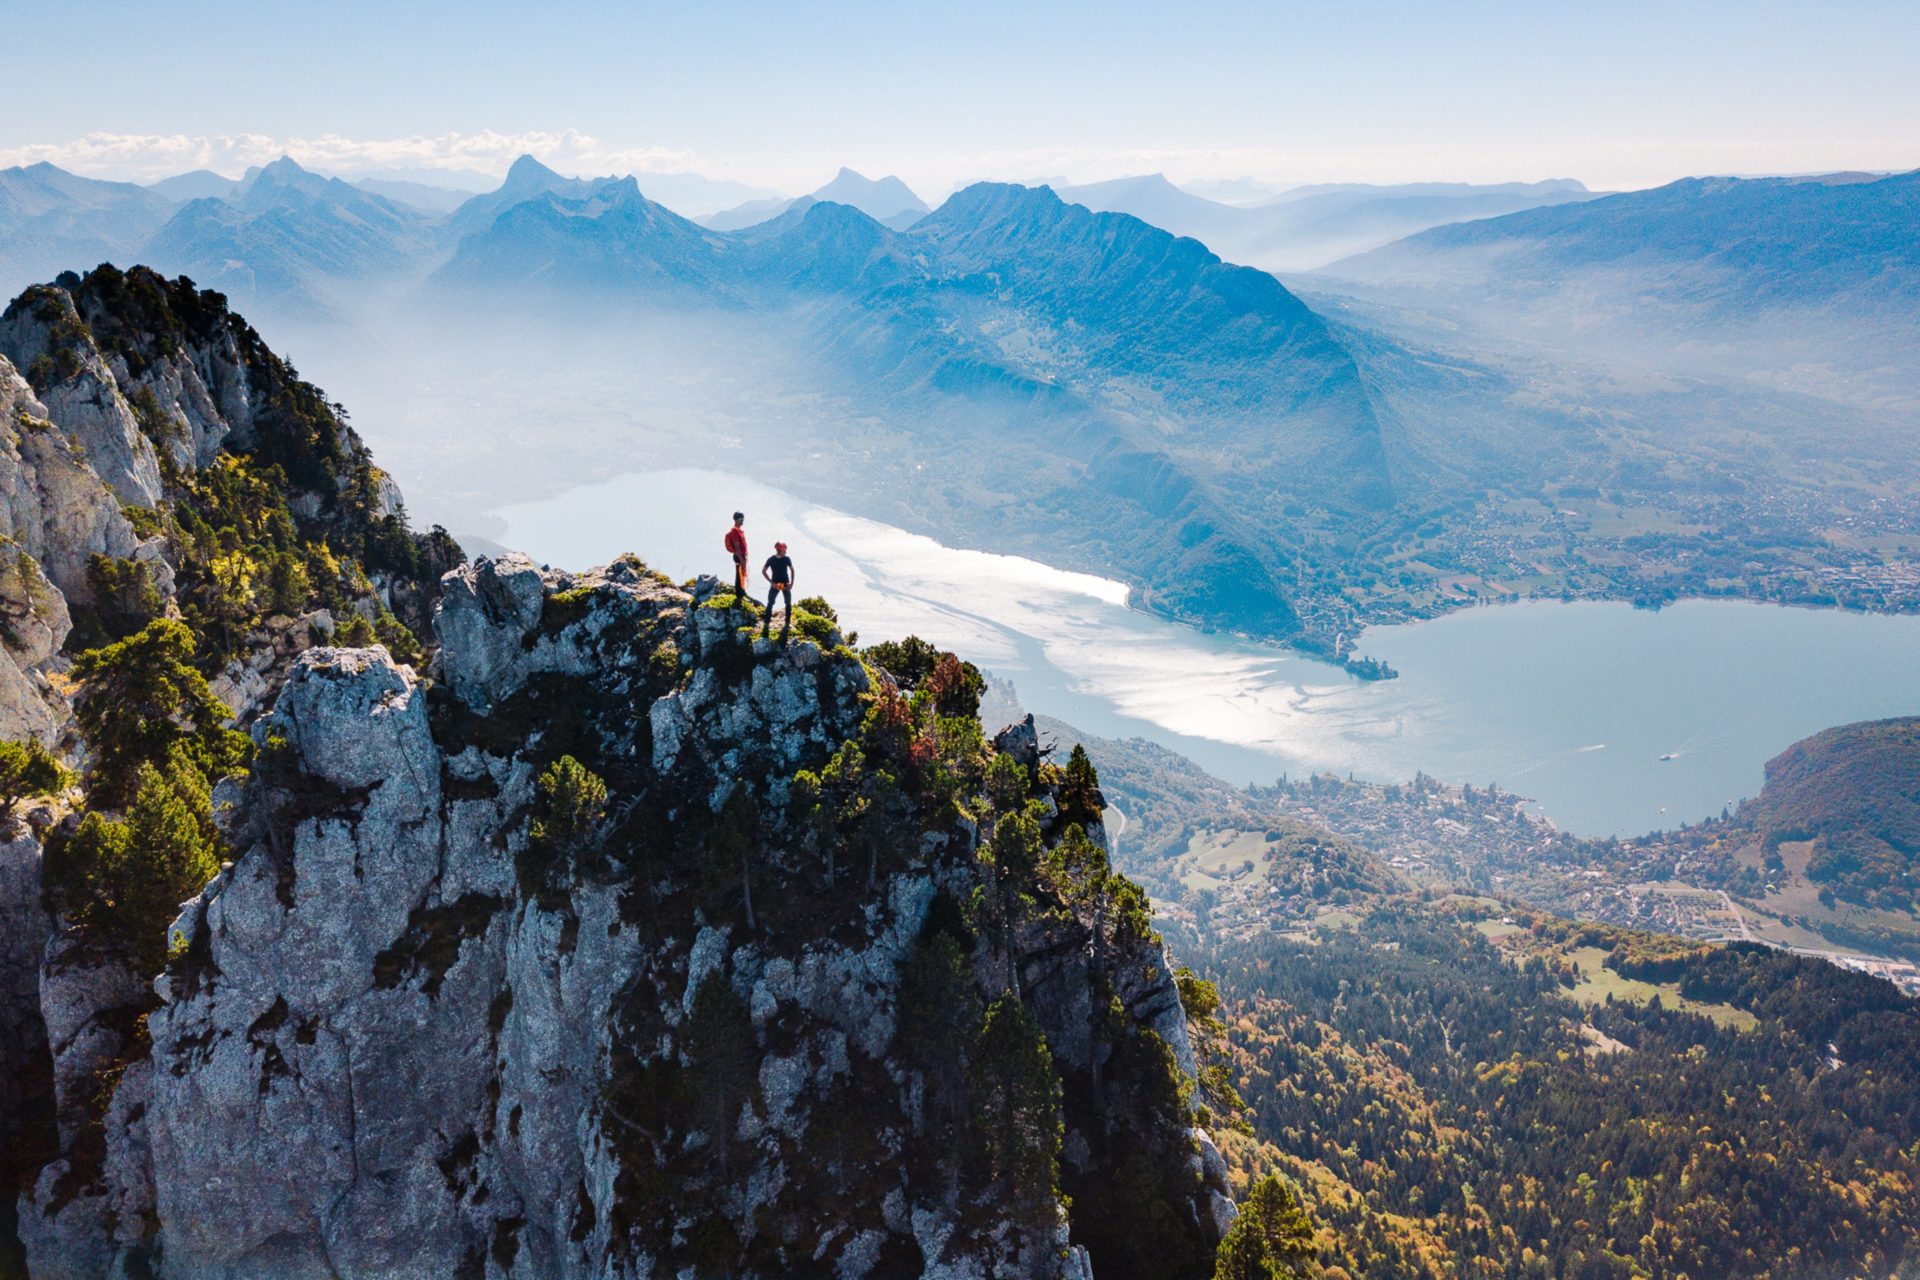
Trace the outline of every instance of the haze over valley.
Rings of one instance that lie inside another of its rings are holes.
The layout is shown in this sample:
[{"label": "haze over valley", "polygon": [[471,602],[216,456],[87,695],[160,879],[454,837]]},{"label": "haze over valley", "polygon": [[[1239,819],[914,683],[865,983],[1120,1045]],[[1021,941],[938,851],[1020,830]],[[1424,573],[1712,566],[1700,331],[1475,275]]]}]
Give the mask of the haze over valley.
[{"label": "haze over valley", "polygon": [[[150,193],[25,170],[6,179],[39,201],[13,243],[144,258],[239,299],[347,399],[373,408],[402,468],[457,429],[467,447],[412,488],[417,510],[481,537],[505,497],[670,462],[691,450],[777,468],[788,487],[967,545],[1024,552],[1129,582],[1142,606],[1347,658],[1363,625],[1427,616],[1478,599],[1549,595],[1658,601],[1701,594],[1900,609],[1911,605],[1912,480],[1914,262],[1902,237],[1915,180],[1726,181],[1596,198],[1558,183],[1485,197],[1560,201],[1534,210],[1444,225],[1283,283],[1128,214],[1092,212],[1047,188],[975,183],[927,212],[904,186],[850,174],[737,230],[711,231],[650,200],[634,178],[567,179],[526,157],[494,189],[437,215],[277,160],[227,190],[164,212]],[[1831,193],[1848,211],[1850,237],[1801,254],[1795,237]],[[1435,205],[1481,198],[1447,187],[1441,195],[1329,192],[1300,197]],[[105,208],[151,232],[58,242],[54,224],[96,235]],[[1633,273],[1661,269],[1656,252],[1698,264],[1654,294]],[[543,373],[534,388],[495,359],[509,345]],[[30,277],[40,249],[14,248],[8,270]],[[517,446],[537,429],[542,458],[532,474]],[[1571,264],[1542,276],[1542,244]]]}]

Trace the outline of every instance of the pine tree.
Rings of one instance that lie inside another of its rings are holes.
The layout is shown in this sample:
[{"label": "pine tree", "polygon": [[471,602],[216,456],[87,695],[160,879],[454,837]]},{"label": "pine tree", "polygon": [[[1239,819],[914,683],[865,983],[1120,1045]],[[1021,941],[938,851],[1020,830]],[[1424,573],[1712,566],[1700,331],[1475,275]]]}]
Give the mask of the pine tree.
[{"label": "pine tree", "polygon": [[1067,822],[1090,825],[1100,819],[1105,805],[1104,797],[1100,790],[1097,773],[1083,745],[1076,743],[1071,752],[1060,791],[1060,804],[1062,819]]},{"label": "pine tree", "polygon": [[552,846],[563,852],[573,852],[602,816],[608,795],[605,782],[570,755],[561,755],[541,774],[537,782],[539,797],[539,814],[532,823],[530,836],[537,842]]},{"label": "pine tree", "polygon": [[111,819],[98,812],[87,813],[74,835],[50,845],[45,879],[69,918],[126,949],[140,973],[159,971],[172,941],[165,934],[181,903],[197,894],[218,871],[221,844],[211,819],[210,790],[188,748],[178,744],[162,768],[143,763],[136,770],[133,801],[126,819]]},{"label": "pine tree", "polygon": [[1277,1175],[1269,1175],[1256,1183],[1216,1252],[1215,1280],[1297,1280],[1314,1275],[1317,1269],[1312,1219],[1292,1191]]},{"label": "pine tree", "polygon": [[1036,1213],[1058,1194],[1058,1157],[1062,1143],[1061,1088],[1045,1038],[1022,1002],[1009,993],[994,1001],[986,1010],[971,1076],[978,1126],[977,1138],[987,1179],[1003,1197]]},{"label": "pine tree", "polygon": [[132,802],[141,765],[162,765],[177,747],[185,748],[192,763],[205,775],[216,776],[240,765],[249,744],[244,734],[221,729],[229,711],[212,693],[204,677],[191,665],[196,646],[192,633],[176,619],[158,619],[131,637],[79,655],[71,671],[85,686],[75,717],[94,754],[88,777],[90,802],[96,807],[114,809]]},{"label": "pine tree", "polygon": [[117,929],[143,973],[159,969],[173,940],[166,937],[166,928],[178,911],[180,903],[198,894],[218,871],[220,844],[212,825],[210,790],[203,775],[183,749],[177,747],[163,770],[144,764],[138,772],[136,797],[127,818],[128,840],[117,889]]}]

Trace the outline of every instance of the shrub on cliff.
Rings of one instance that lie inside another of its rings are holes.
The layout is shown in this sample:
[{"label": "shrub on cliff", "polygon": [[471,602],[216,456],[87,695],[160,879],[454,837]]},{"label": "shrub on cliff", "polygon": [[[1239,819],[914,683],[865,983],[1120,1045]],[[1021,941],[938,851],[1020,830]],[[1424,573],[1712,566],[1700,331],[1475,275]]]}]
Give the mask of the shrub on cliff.
[{"label": "shrub on cliff", "polygon": [[1009,992],[987,1006],[970,1074],[976,1101],[976,1140],[982,1178],[1008,1203],[1034,1209],[1059,1195],[1058,1158],[1063,1138],[1061,1087],[1049,1048],[1026,1006]]},{"label": "shrub on cliff", "polygon": [[128,953],[140,973],[155,973],[162,967],[172,941],[165,933],[181,902],[195,895],[218,872],[220,844],[210,816],[210,792],[198,764],[185,744],[176,744],[162,766],[142,762],[135,772],[133,802],[124,820],[90,812],[70,836],[53,842],[48,852],[46,882],[70,920]]},{"label": "shrub on cliff", "polygon": [[916,636],[909,636],[900,641],[875,644],[864,651],[864,656],[870,664],[883,670],[905,690],[926,693],[940,715],[977,717],[985,680],[978,668]]},{"label": "shrub on cliff", "polygon": [[90,806],[115,810],[133,801],[140,766],[161,764],[180,748],[205,778],[217,777],[242,765],[249,745],[244,734],[222,728],[228,713],[193,664],[196,646],[193,634],[179,621],[160,618],[130,637],[79,655],[71,671],[84,687],[75,716],[93,754],[87,777]]},{"label": "shrub on cliff", "polygon": [[72,785],[73,774],[56,757],[37,741],[31,739],[24,743],[0,742],[0,821],[10,818],[19,801],[31,796],[54,793]]},{"label": "shrub on cliff", "polygon": [[110,641],[124,638],[141,630],[165,613],[165,599],[156,584],[151,566],[143,562],[110,557],[95,553],[88,558],[87,581],[94,598],[93,619],[104,639]]},{"label": "shrub on cliff", "polygon": [[1217,1250],[1214,1280],[1285,1280],[1317,1274],[1313,1222],[1296,1196],[1277,1176],[1270,1175],[1257,1182]]}]

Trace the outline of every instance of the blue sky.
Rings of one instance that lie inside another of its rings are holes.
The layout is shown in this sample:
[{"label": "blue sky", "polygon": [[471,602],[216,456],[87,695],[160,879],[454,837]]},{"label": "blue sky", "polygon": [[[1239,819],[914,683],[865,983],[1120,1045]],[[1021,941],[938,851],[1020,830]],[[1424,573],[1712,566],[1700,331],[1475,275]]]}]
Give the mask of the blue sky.
[{"label": "blue sky", "polygon": [[964,179],[1063,175],[1078,181],[1161,169],[1178,179],[1250,175],[1272,183],[1578,177],[1599,188],[1648,185],[1688,174],[1920,167],[1920,4],[1615,3],[1011,4],[609,4],[209,2],[0,2],[14,64],[38,69],[0,86],[0,164],[44,158],[99,175],[149,178],[204,162],[230,171],[280,148],[341,172],[402,168],[502,170],[518,149],[532,148],[566,171],[689,169],[790,191],[818,186],[839,164],[899,174],[933,197]]}]

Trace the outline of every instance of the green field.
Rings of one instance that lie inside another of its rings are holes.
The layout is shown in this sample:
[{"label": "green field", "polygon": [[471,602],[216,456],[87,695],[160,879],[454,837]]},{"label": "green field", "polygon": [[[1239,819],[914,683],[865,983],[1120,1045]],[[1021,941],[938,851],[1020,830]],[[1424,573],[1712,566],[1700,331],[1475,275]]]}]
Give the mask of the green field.
[{"label": "green field", "polygon": [[1243,831],[1229,828],[1216,831],[1204,831],[1191,837],[1176,862],[1176,875],[1185,887],[1196,890],[1218,889],[1237,879],[1258,873],[1268,850],[1264,831]]},{"label": "green field", "polygon": [[1577,947],[1568,953],[1579,967],[1581,978],[1570,994],[1575,1000],[1585,1004],[1603,1004],[1608,998],[1639,1004],[1650,1003],[1657,995],[1667,1007],[1684,1009],[1710,1018],[1721,1025],[1744,1031],[1753,1030],[1759,1023],[1753,1014],[1726,1004],[1697,1002],[1684,998],[1674,985],[1651,983],[1623,976],[1604,966],[1608,951],[1598,947]]}]

